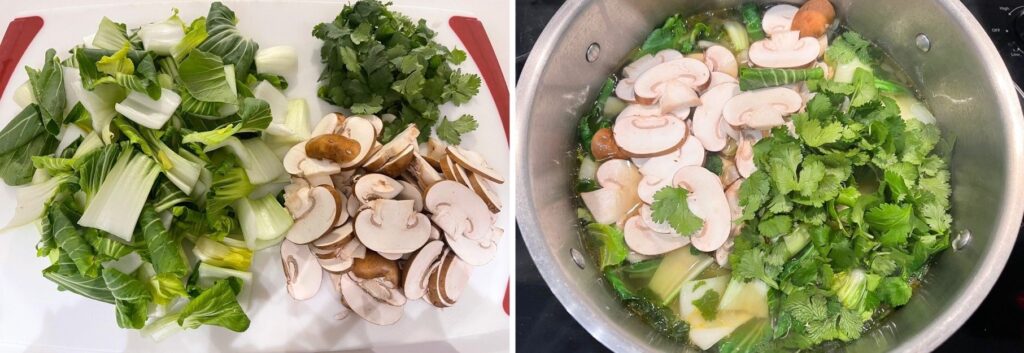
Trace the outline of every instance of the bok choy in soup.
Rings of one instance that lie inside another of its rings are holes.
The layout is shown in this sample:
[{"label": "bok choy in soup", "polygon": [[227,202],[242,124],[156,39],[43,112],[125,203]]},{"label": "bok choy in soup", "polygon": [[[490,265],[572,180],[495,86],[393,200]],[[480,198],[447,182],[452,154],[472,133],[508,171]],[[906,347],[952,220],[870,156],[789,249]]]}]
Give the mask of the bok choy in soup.
[{"label": "bok choy in soup", "polygon": [[685,17],[676,14],[655,30],[626,60],[623,69],[609,78],[591,109],[579,123],[578,213],[584,229],[582,237],[609,285],[628,309],[667,339],[719,352],[794,351],[855,340],[876,321],[907,302],[933,256],[949,247],[951,227],[948,158],[952,145],[943,139],[931,113],[915,96],[912,87],[878,47],[836,21],[832,5],[826,0],[812,0],[799,7],[788,5],[760,6],[752,4]]}]

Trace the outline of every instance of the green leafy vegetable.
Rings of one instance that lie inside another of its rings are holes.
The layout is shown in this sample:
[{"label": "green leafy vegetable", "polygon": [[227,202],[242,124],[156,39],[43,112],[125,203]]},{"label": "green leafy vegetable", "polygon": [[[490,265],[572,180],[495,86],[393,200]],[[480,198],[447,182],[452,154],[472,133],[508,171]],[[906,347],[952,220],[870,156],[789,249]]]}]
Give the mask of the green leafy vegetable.
[{"label": "green leafy vegetable", "polygon": [[164,227],[159,216],[153,207],[149,206],[144,208],[140,217],[140,225],[151,262],[157,274],[169,274],[178,276],[182,276],[187,273],[188,267],[184,253],[179,240],[174,238]]},{"label": "green leafy vegetable", "polygon": [[114,297],[117,316],[117,322],[120,327],[125,328],[141,329],[145,324],[147,316],[148,305],[152,297],[145,284],[137,279],[112,268],[103,268],[102,275],[104,281]]},{"label": "green leafy vegetable", "polygon": [[440,123],[437,127],[437,136],[443,141],[453,145],[459,145],[461,142],[461,136],[475,130],[479,125],[471,115],[463,115],[455,120],[450,120],[446,118],[441,119]]},{"label": "green leafy vegetable", "polygon": [[741,12],[747,33],[751,41],[757,41],[765,38],[765,34],[762,29],[761,19],[762,15],[757,3],[746,3],[741,6]]},{"label": "green leafy vegetable", "polygon": [[225,73],[224,65],[220,57],[200,50],[193,50],[180,64],[178,68],[181,80],[190,96],[200,101],[234,104],[237,100],[236,92],[230,85]]},{"label": "green leafy vegetable", "polygon": [[250,324],[250,320],[236,300],[237,293],[232,287],[230,280],[219,280],[210,288],[205,290],[197,297],[193,299],[183,308],[178,317],[178,324],[185,328],[195,328],[204,324],[220,326],[236,332],[246,331]]},{"label": "green leafy vegetable", "polygon": [[692,213],[687,202],[688,191],[680,187],[666,187],[656,192],[654,196],[654,202],[651,206],[652,210],[652,217],[656,222],[669,224],[678,234],[685,235],[689,235],[694,233],[703,227],[703,220]]},{"label": "green leafy vegetable", "polygon": [[713,321],[717,318],[719,304],[721,297],[719,293],[713,290],[707,290],[701,297],[693,301],[693,305],[697,308],[703,318],[708,321]]},{"label": "green leafy vegetable", "polygon": [[816,80],[824,78],[824,70],[820,68],[800,69],[781,69],[759,68],[741,68],[739,72],[739,80],[741,90],[745,91],[768,87],[780,86],[808,80]]},{"label": "green leafy vegetable", "polygon": [[598,256],[598,267],[603,270],[608,267],[620,264],[624,261],[628,253],[628,249],[626,245],[622,231],[615,226],[595,223],[592,223],[587,226],[587,233]]},{"label": "green leafy vegetable", "polygon": [[236,76],[246,76],[252,67],[258,46],[256,42],[243,36],[236,26],[237,19],[234,12],[220,2],[213,2],[205,22],[207,37],[196,49],[215,55],[221,58],[223,62],[232,63],[235,68]]}]

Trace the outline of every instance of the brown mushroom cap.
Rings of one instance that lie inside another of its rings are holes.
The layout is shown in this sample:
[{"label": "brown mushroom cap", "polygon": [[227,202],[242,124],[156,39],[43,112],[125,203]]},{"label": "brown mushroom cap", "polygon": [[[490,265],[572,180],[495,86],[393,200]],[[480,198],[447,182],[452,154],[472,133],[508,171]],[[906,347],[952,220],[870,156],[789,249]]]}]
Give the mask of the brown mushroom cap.
[{"label": "brown mushroom cap", "polygon": [[340,214],[341,200],[341,196],[333,187],[322,185],[311,189],[310,193],[313,205],[310,211],[302,217],[298,218],[288,232],[286,236],[288,240],[297,244],[307,244],[319,238],[333,228]]},{"label": "brown mushroom cap", "polygon": [[428,280],[427,295],[428,301],[437,307],[443,308],[451,306],[455,304],[461,295],[467,285],[472,268],[453,253],[447,252],[441,255],[438,266],[431,268],[430,276]]},{"label": "brown mushroom cap", "polygon": [[407,170],[409,166],[413,161],[416,149],[415,145],[409,145],[405,149],[394,156],[386,163],[375,171],[393,177],[397,177]]},{"label": "brown mushroom cap", "polygon": [[304,245],[299,245],[285,239],[281,244],[281,259],[286,281],[288,293],[296,300],[305,300],[311,298],[318,292],[321,285],[322,277],[322,270],[318,262],[308,247]]},{"label": "brown mushroom cap", "polygon": [[365,257],[355,260],[351,269],[353,275],[359,278],[367,280],[381,278],[394,284],[399,284],[400,273],[396,262],[391,260],[385,259],[375,252],[366,252]]},{"label": "brown mushroom cap", "polygon": [[341,128],[340,135],[355,141],[360,145],[359,154],[348,162],[340,164],[341,169],[352,169],[361,166],[364,161],[369,157],[376,142],[377,133],[370,121],[360,118],[350,118],[346,120]]},{"label": "brown mushroom cap", "polygon": [[[365,163],[365,168],[372,171],[378,171],[386,164],[401,154],[406,152],[410,147],[415,148],[417,145],[417,138],[420,133],[419,129],[413,124],[409,124],[404,130],[394,137],[391,141],[384,145],[376,152],[367,159]],[[394,175],[401,174],[400,170]]]},{"label": "brown mushroom cap", "polygon": [[476,153],[453,146],[448,146],[447,150],[447,154],[453,161],[466,170],[479,175],[484,178],[499,184],[504,183],[504,178],[496,171],[488,166],[483,157]]},{"label": "brown mushroom cap", "polygon": [[326,134],[317,136],[309,140],[305,145],[306,151],[306,155],[311,158],[331,160],[339,164],[344,164],[352,161],[359,155],[361,147],[358,142],[349,138],[340,135],[332,134]]},{"label": "brown mushroom cap", "polygon": [[590,147],[592,154],[598,162],[608,159],[624,159],[629,158],[629,155],[616,144],[611,128],[601,128],[593,135]]},{"label": "brown mushroom cap", "polygon": [[430,232],[430,219],[426,216],[413,210],[414,201],[408,200],[387,200],[381,199],[373,202],[371,208],[360,211],[355,221],[355,232],[365,247],[378,252],[397,254],[403,254],[412,252],[420,248],[428,240]]}]

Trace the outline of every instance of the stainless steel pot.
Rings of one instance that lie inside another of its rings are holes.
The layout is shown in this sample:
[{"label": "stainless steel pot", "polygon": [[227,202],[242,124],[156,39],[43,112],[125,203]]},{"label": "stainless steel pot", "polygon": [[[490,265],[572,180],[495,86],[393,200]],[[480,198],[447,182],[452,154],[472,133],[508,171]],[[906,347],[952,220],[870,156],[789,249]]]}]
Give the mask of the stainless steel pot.
[{"label": "stainless steel pot", "polygon": [[[909,304],[897,311],[863,337],[841,349],[851,352],[927,352],[938,346],[970,316],[987,294],[1000,273],[1014,244],[1024,211],[1024,120],[1011,78],[993,44],[968,10],[957,0],[833,0],[840,19],[884,48],[916,83],[945,133],[957,137],[952,163],[954,229],[959,234],[956,249],[942,253]],[[679,351],[685,350],[662,339],[639,320],[629,316],[586,257],[572,254],[582,248],[578,237],[570,176],[574,165],[575,126],[581,113],[590,106],[605,77],[620,66],[622,58],[673,12],[690,13],[739,5],[740,0],[614,0],[592,1],[570,0],[558,11],[537,42],[523,70],[517,89],[517,119],[516,142],[518,222],[534,262],[558,299],[590,333],[609,348],[619,352]]]}]

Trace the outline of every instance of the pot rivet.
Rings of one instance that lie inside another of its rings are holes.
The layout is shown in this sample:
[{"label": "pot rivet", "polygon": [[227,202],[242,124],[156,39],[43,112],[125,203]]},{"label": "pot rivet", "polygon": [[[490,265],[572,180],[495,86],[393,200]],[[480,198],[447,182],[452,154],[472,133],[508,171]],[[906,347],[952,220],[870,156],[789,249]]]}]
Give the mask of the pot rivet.
[{"label": "pot rivet", "polygon": [[586,52],[586,60],[589,62],[594,62],[598,59],[600,52],[600,45],[596,43],[591,43],[588,48]]},{"label": "pot rivet", "polygon": [[580,269],[584,269],[585,267],[585,261],[583,257],[582,253],[575,248],[570,248],[570,255],[573,261]]},{"label": "pot rivet", "polygon": [[927,35],[922,33],[918,33],[915,39],[916,46],[923,52],[927,52],[930,50],[931,44],[930,40]]},{"label": "pot rivet", "polygon": [[970,230],[964,230],[959,233],[956,236],[951,242],[951,246],[954,251],[958,251],[964,249],[969,243],[972,237]]}]

